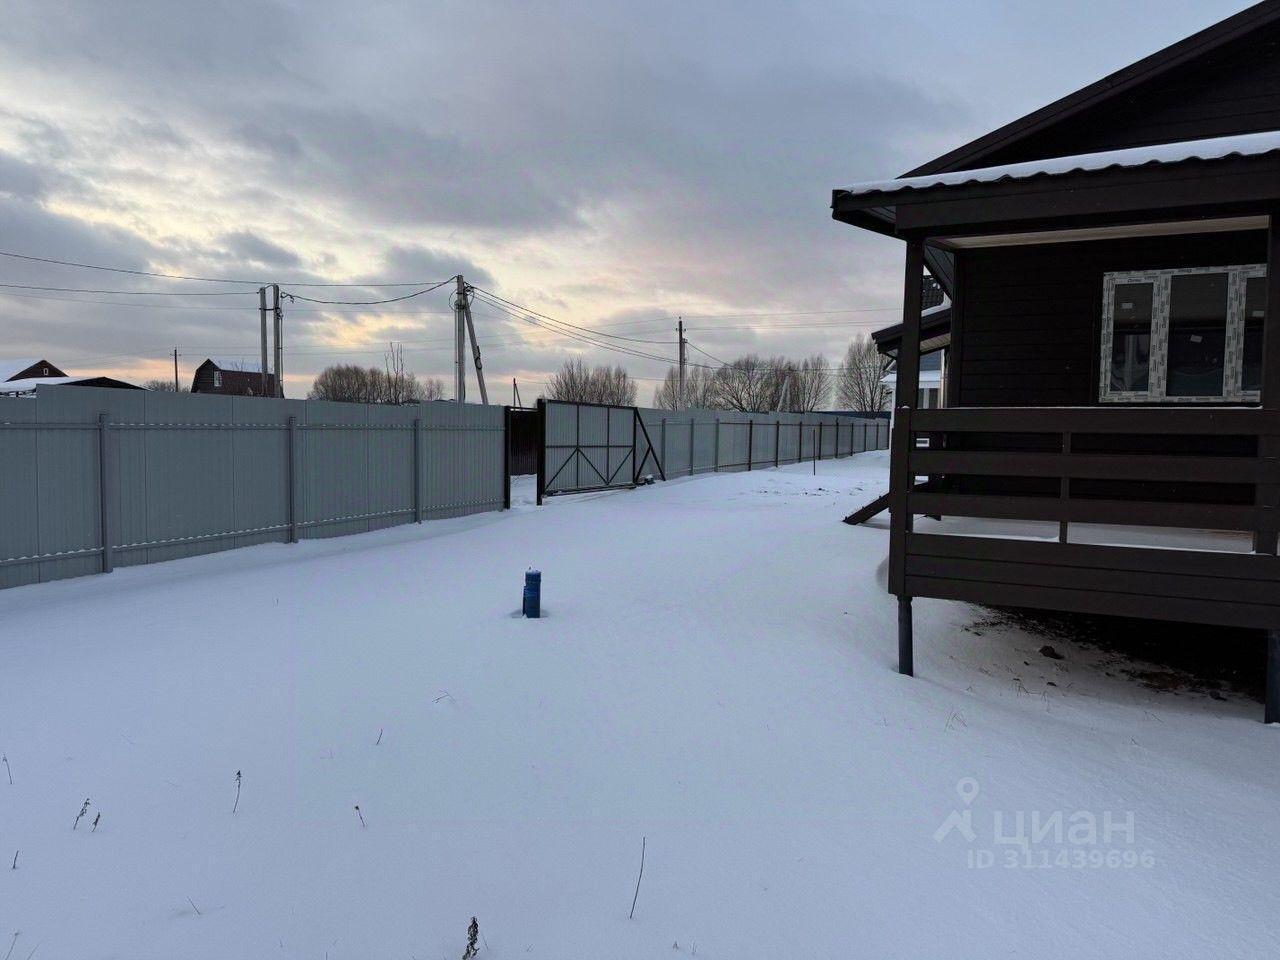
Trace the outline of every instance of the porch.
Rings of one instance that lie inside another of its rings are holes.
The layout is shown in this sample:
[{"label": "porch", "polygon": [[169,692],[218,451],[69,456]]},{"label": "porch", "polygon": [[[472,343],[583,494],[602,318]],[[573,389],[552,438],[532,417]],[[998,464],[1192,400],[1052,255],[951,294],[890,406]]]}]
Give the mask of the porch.
[{"label": "porch", "polygon": [[[1280,133],[1132,150],[862,185],[834,194],[835,218],[904,239],[907,249],[891,458],[889,591],[899,598],[899,670],[913,673],[912,597],[1263,629],[1270,635],[1266,720],[1280,722],[1280,334],[1265,317],[1265,303],[1280,303]],[[924,320],[920,293],[925,264],[948,278],[951,298],[945,409],[920,409],[917,400]],[[1221,316],[1181,309],[1206,286],[1206,276],[1219,286]]]}]

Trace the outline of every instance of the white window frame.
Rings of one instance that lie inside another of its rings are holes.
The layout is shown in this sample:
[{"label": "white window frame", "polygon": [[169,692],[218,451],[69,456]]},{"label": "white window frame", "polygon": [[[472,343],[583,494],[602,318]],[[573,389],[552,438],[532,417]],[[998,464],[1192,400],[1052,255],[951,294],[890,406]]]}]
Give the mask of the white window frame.
[{"label": "white window frame", "polygon": [[213,386],[219,388],[222,386],[222,372],[216,369],[213,373]]},{"label": "white window frame", "polygon": [[[1103,279],[1103,319],[1100,349],[1099,400],[1104,403],[1260,403],[1260,391],[1242,389],[1246,280],[1267,275],[1265,264],[1238,265],[1106,273]],[[1223,394],[1219,396],[1167,396],[1167,367],[1170,324],[1170,290],[1174,276],[1225,273],[1228,277],[1226,330],[1225,334]],[[1148,360],[1148,389],[1144,391],[1116,391],[1110,385],[1112,344],[1114,332],[1114,292],[1116,284],[1149,283],[1153,286],[1152,326]]]}]

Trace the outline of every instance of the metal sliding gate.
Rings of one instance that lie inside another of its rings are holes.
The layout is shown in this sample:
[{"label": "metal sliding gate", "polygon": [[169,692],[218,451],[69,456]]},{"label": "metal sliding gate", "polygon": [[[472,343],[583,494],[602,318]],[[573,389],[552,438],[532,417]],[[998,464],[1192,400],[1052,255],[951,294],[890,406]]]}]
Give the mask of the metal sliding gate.
[{"label": "metal sliding gate", "polygon": [[537,502],[547,496],[636,486],[649,471],[655,471],[662,480],[666,479],[658,452],[636,407],[546,400],[538,400],[538,410],[542,441],[539,446]]}]

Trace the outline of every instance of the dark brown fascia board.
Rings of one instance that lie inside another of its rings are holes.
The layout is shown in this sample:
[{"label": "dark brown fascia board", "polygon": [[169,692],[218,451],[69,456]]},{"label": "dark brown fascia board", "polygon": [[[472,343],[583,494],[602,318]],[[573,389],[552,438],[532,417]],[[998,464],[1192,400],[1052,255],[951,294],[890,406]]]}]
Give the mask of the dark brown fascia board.
[{"label": "dark brown fascia board", "polygon": [[980,166],[984,157],[1074,116],[1240,38],[1259,28],[1280,20],[1280,0],[1264,0],[1068,95],[901,175],[907,177],[947,172]]}]

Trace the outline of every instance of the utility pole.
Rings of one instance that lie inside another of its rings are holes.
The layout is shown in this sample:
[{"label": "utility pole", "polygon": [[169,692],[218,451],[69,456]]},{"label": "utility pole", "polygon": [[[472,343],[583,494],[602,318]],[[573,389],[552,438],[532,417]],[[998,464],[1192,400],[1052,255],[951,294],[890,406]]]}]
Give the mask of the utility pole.
[{"label": "utility pole", "polygon": [[173,352],[174,364],[174,389],[175,393],[179,392],[178,365],[178,351],[176,347]]},{"label": "utility pole", "polygon": [[262,287],[259,291],[261,336],[260,381],[260,395],[264,397],[268,396],[268,378],[269,374],[268,351],[268,337],[266,287]]},{"label": "utility pole", "polygon": [[279,284],[272,284],[274,327],[275,366],[276,390],[276,397],[284,398],[284,385],[282,329],[282,313]]},{"label": "utility pole", "polygon": [[454,301],[455,321],[455,401],[460,404],[465,402],[465,368],[464,363],[465,319],[463,309],[466,297],[464,277],[459,274],[456,279],[456,293]]},{"label": "utility pole", "polygon": [[684,409],[686,405],[686,341],[684,335],[682,318],[678,318],[678,378],[677,409]]},{"label": "utility pole", "polygon": [[487,393],[487,389],[483,373],[480,349],[478,345],[470,305],[469,291],[464,285],[464,295],[463,310],[473,355],[473,358],[482,404],[487,406],[489,402]]}]

